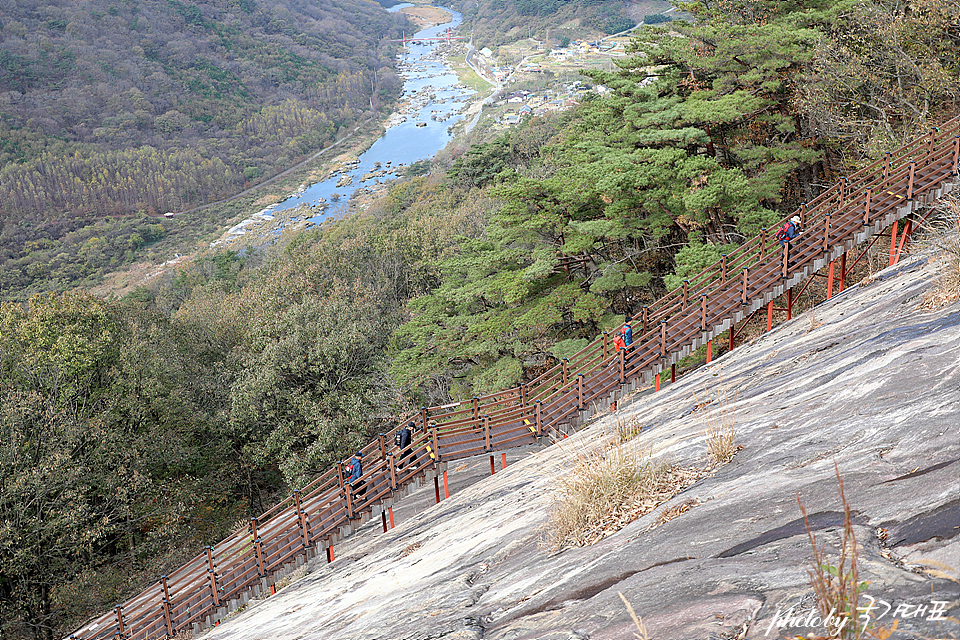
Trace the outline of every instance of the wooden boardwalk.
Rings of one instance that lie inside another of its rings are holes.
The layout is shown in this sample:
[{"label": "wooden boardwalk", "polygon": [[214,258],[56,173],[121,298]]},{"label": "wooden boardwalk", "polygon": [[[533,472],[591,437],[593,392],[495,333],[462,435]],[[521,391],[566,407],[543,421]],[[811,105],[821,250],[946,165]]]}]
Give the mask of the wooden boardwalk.
[{"label": "wooden boardwalk", "polygon": [[795,212],[802,220],[802,234],[782,249],[771,232],[763,232],[636,315],[633,345],[617,352],[607,334],[599,337],[584,349],[528,383],[501,392],[439,407],[425,407],[417,414],[397,418],[400,424],[415,421],[413,464],[400,468],[391,432],[364,446],[363,493],[355,494],[345,482],[342,464],[333,468],[220,543],[206,549],[170,575],[158,577],[157,584],[88,623],[68,637],[79,640],[147,639],[171,636],[180,631],[205,629],[258,595],[272,592],[274,582],[322,552],[333,561],[333,545],[370,517],[392,513],[392,503],[412,489],[432,479],[440,501],[440,479],[450,461],[528,444],[608,408],[621,394],[672,370],[678,360],[727,331],[732,345],[738,326],[766,307],[769,328],[776,300],[785,296],[788,318],[795,298],[815,274],[826,269],[830,296],[836,270],[841,289],[844,275],[859,258],[847,266],[847,254],[865,241],[890,236],[890,264],[899,259],[918,220],[917,213],[953,189],[960,155],[960,121],[955,119],[841,181]]}]

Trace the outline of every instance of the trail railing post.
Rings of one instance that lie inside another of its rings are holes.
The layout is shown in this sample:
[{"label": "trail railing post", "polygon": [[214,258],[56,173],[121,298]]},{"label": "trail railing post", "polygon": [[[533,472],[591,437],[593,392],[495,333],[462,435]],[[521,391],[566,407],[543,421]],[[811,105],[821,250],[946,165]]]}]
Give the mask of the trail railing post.
[{"label": "trail railing post", "polygon": [[863,222],[865,227],[870,224],[871,202],[872,194],[872,189],[867,189],[865,194],[864,215]]},{"label": "trail railing post", "polygon": [[602,334],[602,360],[606,360],[608,353],[608,332],[603,331]]},{"label": "trail railing post", "polygon": [[207,569],[210,587],[215,608],[220,606],[219,590],[217,582],[213,552],[214,550],[212,546],[207,546],[206,551],[208,568]]},{"label": "trail railing post", "polygon": [[[294,496],[296,511],[298,518],[298,523],[301,529],[302,537],[302,543],[305,548],[309,547],[309,529],[306,519],[306,515],[302,507],[300,490],[294,490]],[[383,434],[381,434],[381,441],[383,438]]]},{"label": "trail railing post", "polygon": [[395,491],[398,489],[396,460],[395,456],[392,452],[388,457],[388,461],[391,489]]},{"label": "trail railing post", "polygon": [[914,160],[909,163],[909,174],[907,192],[907,200],[912,202],[913,198],[914,182],[916,163]]},{"label": "trail railing post", "polygon": [[645,305],[642,308],[641,318],[642,320],[642,333],[645,333],[647,331],[647,327],[649,316],[649,307]]},{"label": "trail railing post", "polygon": [[662,358],[666,356],[666,348],[667,320],[663,319],[661,322],[660,341],[660,357]]},{"label": "trail railing post", "polygon": [[683,286],[682,303],[681,310],[686,310],[688,302],[688,297],[689,281],[685,279],[683,282]]},{"label": "trail railing post", "polygon": [[438,427],[434,425],[432,434],[435,460],[438,464],[441,460],[441,454],[439,449],[438,432]]},{"label": "trail railing post", "polygon": [[790,243],[786,241],[783,245],[782,255],[781,274],[781,280],[787,280],[789,277],[788,263],[789,259],[789,251]]},{"label": "trail railing post", "polygon": [[568,379],[568,359],[563,357],[561,362],[562,366],[562,386],[566,386]]},{"label": "trail railing post", "polygon": [[766,237],[767,229],[764,227],[760,229],[760,233],[759,252],[758,260],[762,261],[765,257],[765,251]]},{"label": "trail railing post", "polygon": [[620,384],[626,384],[625,369],[625,361],[626,349],[619,349],[619,380]]},{"label": "trail railing post", "polygon": [[160,581],[162,592],[162,602],[167,635],[169,637],[175,636],[175,631],[173,625],[170,604],[170,595],[168,586],[167,575],[162,575]]},{"label": "trail railing post", "polygon": [[700,297],[701,301],[701,331],[704,332],[707,330],[706,315],[707,317],[707,295],[703,293]]},{"label": "trail railing post", "polygon": [[749,303],[748,296],[748,290],[749,268],[744,267],[742,271],[742,282],[741,301],[741,305],[746,305]]},{"label": "trail railing post", "polygon": [[584,410],[583,397],[584,374],[580,373],[578,376],[578,410]]},{"label": "trail railing post", "polygon": [[526,407],[527,403],[527,387],[526,383],[520,383],[520,398],[521,402],[520,407]]},{"label": "trail railing post", "polygon": [[822,243],[822,251],[825,255],[828,251],[829,247],[829,234],[831,225],[830,222],[831,217],[830,214],[824,215],[824,229]]},{"label": "trail railing post", "polygon": [[380,433],[378,439],[381,456],[381,460],[385,460],[386,456],[386,445],[385,434]]},{"label": "trail railing post", "polygon": [[258,529],[258,518],[251,518],[251,541],[254,546],[255,555],[258,571],[258,575],[262,577],[266,575],[265,565],[262,550],[262,544]]},{"label": "trail railing post", "polygon": [[722,253],[721,258],[721,284],[725,284],[727,277],[727,255]]},{"label": "trail railing post", "polygon": [[960,134],[954,136],[953,156],[952,171],[955,175],[958,173],[958,165],[960,165]]},{"label": "trail railing post", "polygon": [[489,415],[484,415],[483,420],[484,442],[485,451],[490,451],[491,449],[490,424]]},{"label": "trail railing post", "polygon": [[845,288],[846,266],[846,261],[847,255],[845,251],[841,256],[838,290],[838,293],[842,293]]},{"label": "trail railing post", "polygon": [[347,519],[350,520],[354,519],[353,504],[353,489],[351,484],[347,483],[345,486],[346,514]]},{"label": "trail railing post", "polygon": [[126,632],[125,623],[122,610],[122,606],[115,606],[115,613],[117,622],[116,629],[115,638],[122,640],[126,638]]},{"label": "trail railing post", "polygon": [[542,411],[542,401],[537,401],[535,407],[535,417],[536,433],[537,437],[541,437],[543,434]]},{"label": "trail railing post", "polygon": [[429,409],[424,405],[421,409],[421,413],[422,429],[425,434],[428,427],[428,415]]}]

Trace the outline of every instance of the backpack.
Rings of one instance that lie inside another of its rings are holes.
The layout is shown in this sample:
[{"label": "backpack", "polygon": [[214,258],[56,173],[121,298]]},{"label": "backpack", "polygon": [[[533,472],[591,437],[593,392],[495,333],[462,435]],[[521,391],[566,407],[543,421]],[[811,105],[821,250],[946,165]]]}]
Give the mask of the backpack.
[{"label": "backpack", "polygon": [[398,447],[401,446],[402,438],[402,429],[400,429],[400,431],[399,429],[395,435],[394,441],[394,445]]},{"label": "backpack", "polygon": [[346,465],[345,464],[344,471],[345,475],[350,476],[352,476],[353,472],[353,463],[351,462]]},{"label": "backpack", "polygon": [[776,233],[775,238],[778,242],[782,243],[788,240],[788,230],[791,223],[787,221],[780,227]]}]

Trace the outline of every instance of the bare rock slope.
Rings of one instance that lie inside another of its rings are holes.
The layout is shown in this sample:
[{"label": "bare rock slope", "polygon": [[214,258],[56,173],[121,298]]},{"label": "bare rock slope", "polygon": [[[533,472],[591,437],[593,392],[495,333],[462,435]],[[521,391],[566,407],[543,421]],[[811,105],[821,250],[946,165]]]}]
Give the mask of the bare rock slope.
[{"label": "bare rock slope", "polygon": [[[929,312],[918,308],[922,293],[931,283],[933,266],[918,258],[885,271],[866,287],[853,287],[801,316],[653,394],[647,394],[569,439],[527,455],[495,475],[454,493],[449,499],[409,517],[387,533],[368,525],[328,564],[314,564],[307,576],[208,632],[209,640],[286,639],[629,639],[637,630],[617,592],[621,591],[644,620],[652,639],[827,636],[832,629],[808,615],[814,603],[808,575],[812,552],[797,501],[798,494],[810,514],[810,523],[834,560],[843,518],[833,463],[842,473],[860,547],[860,580],[869,581],[861,601],[886,628],[898,619],[895,638],[960,636],[959,583],[918,570],[925,558],[960,571],[960,304]],[[736,428],[740,454],[657,509],[591,546],[552,553],[542,547],[543,530],[560,480],[574,466],[576,457],[612,432],[612,421],[639,417],[644,427],[636,441],[659,458],[687,466],[706,466],[706,423],[723,417]],[[686,504],[689,509],[651,530],[662,511]]]}]

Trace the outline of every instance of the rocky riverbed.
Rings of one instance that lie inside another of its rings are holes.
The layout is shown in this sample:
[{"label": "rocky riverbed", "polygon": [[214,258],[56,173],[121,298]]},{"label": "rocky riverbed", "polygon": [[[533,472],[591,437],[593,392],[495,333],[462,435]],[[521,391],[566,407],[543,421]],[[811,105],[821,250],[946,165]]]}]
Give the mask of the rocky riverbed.
[{"label": "rocky riverbed", "polygon": [[[432,507],[433,486],[401,503],[396,528],[382,534],[377,520],[336,549],[336,562],[313,561],[304,577],[265,600],[256,602],[206,635],[210,639],[498,639],[632,639],[637,629],[619,593],[629,601],[653,639],[814,637],[831,635],[836,629],[816,619],[809,575],[811,548],[797,498],[810,514],[809,523],[834,563],[842,529],[842,508],[834,465],[842,476],[858,542],[860,580],[867,582],[860,607],[874,606],[875,629],[897,625],[893,638],[954,638],[960,636],[957,572],[960,560],[960,303],[929,312],[918,307],[935,267],[921,258],[888,269],[864,286],[857,286],[656,392],[642,391],[615,413],[552,446],[514,454],[505,470],[465,487],[452,468],[452,497]],[[618,424],[634,420],[644,428],[630,446],[643,446],[656,459],[688,467],[708,467],[706,427],[717,420],[735,429],[740,453],[658,508],[591,546],[555,552],[543,547],[543,530],[561,482],[582,453],[609,439]],[[478,468],[462,463],[463,475]]]}]

